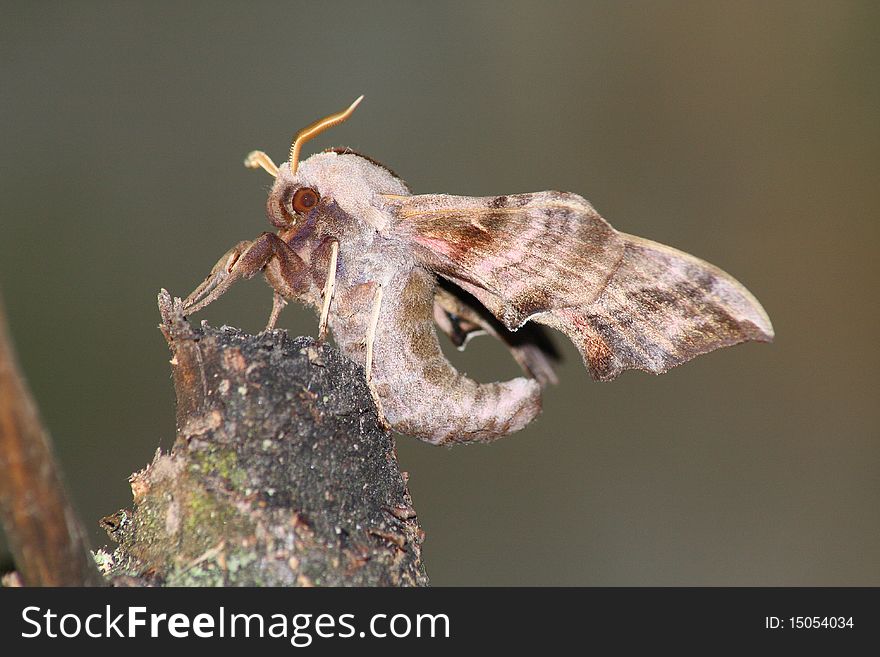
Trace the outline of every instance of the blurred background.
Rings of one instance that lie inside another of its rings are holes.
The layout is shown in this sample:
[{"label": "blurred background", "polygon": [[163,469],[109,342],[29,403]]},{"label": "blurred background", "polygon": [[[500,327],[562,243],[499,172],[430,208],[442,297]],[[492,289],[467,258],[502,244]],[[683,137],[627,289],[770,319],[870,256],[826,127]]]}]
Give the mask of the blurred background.
[{"label": "blurred background", "polygon": [[[880,462],[878,202],[880,151],[880,8],[872,2],[462,3],[3,3],[0,30],[0,283],[19,357],[52,435],[68,484],[95,547],[107,543],[97,519],[132,503],[126,477],[174,442],[174,395],[155,301],[160,286],[184,297],[230,245],[268,229],[263,208],[270,177],[241,167],[245,153],[260,147],[282,162],[296,130],[366,94],[354,118],[305,147],[307,152],[345,144],[390,165],[418,192],[488,195],[556,189],[580,192],[618,229],[673,245],[729,270],[763,302],[778,332],[774,345],[747,344],[704,356],[659,378],[632,371],[610,384],[592,383],[572,345],[557,339],[564,356],[560,385],[547,391],[543,416],[525,431],[488,446],[442,449],[400,436],[399,456],[427,537],[423,552],[434,585],[880,585]],[[271,292],[261,279],[238,285],[198,318],[260,331],[271,307]],[[518,369],[500,346],[482,337],[452,360],[477,380],[514,377]],[[295,306],[280,321],[293,334],[316,334],[316,317]]]}]

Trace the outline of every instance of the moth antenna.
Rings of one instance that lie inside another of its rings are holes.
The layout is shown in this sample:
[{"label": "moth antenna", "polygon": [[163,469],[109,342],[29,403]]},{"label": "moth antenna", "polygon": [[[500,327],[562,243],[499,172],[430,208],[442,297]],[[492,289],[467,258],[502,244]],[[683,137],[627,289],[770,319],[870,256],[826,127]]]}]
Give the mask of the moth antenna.
[{"label": "moth antenna", "polygon": [[289,158],[291,174],[295,174],[298,166],[300,152],[303,144],[326,130],[343,122],[350,117],[364,97],[362,94],[345,110],[328,116],[317,121],[298,132],[293,141],[290,151],[290,158]]},{"label": "moth antenna", "polygon": [[251,169],[262,168],[274,177],[277,177],[278,168],[271,158],[264,151],[255,150],[248,154],[244,161],[244,166]]}]

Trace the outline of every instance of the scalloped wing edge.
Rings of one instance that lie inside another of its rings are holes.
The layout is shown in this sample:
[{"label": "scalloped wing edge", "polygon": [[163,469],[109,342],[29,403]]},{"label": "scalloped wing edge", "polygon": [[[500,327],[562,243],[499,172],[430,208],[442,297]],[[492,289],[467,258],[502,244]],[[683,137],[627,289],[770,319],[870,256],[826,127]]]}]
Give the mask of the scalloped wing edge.
[{"label": "scalloped wing edge", "polygon": [[534,315],[528,319],[556,328],[566,334],[578,348],[592,377],[601,381],[612,380],[628,368],[660,374],[701,354],[747,341],[771,342],[775,334],[769,317],[755,297],[738,281],[719,268],[691,255],[649,240],[620,233],[626,244],[624,254],[603,290],[592,302],[584,306],[556,309]]}]

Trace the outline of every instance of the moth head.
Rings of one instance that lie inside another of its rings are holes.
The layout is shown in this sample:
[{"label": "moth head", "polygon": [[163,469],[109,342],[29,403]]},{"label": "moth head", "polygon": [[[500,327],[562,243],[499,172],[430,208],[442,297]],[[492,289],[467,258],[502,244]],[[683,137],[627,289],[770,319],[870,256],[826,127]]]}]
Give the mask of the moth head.
[{"label": "moth head", "polygon": [[346,109],[317,121],[297,133],[293,140],[288,160],[279,167],[263,151],[252,151],[245,160],[245,167],[262,168],[276,179],[267,204],[267,215],[271,223],[279,228],[290,229],[309,221],[314,222],[321,214],[338,218],[342,215],[360,218],[377,227],[385,224],[375,201],[376,196],[385,194],[406,195],[410,193],[405,183],[390,170],[374,160],[348,149],[333,148],[300,161],[302,145],[322,132],[346,120],[355,110],[364,97],[360,96]]}]

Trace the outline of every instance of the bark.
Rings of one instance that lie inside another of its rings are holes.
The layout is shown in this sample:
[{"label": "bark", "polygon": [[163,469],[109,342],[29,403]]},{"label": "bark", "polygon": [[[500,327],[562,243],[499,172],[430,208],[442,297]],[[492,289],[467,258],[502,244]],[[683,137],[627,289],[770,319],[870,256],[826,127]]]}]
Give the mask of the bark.
[{"label": "bark", "polygon": [[101,523],[119,546],[97,553],[104,572],[116,584],[149,585],[300,586],[315,585],[428,585],[420,550],[423,537],[407,488],[405,475],[399,470],[393,437],[381,427],[362,369],[334,350],[309,338],[290,339],[282,329],[251,336],[233,328],[191,327],[183,316],[181,303],[163,291],[159,298],[162,329],[172,353],[172,370],[177,399],[177,437],[169,454],[158,453],[151,464],[131,477],[134,507],[104,518]]},{"label": "bark", "polygon": [[0,302],[0,518],[18,571],[15,576],[4,578],[4,584],[32,586],[96,586],[104,583],[86,543],[84,530],[66,494],[59,469],[53,455],[50,436],[42,423],[35,403],[17,365],[11,341],[7,333],[3,309]]}]

